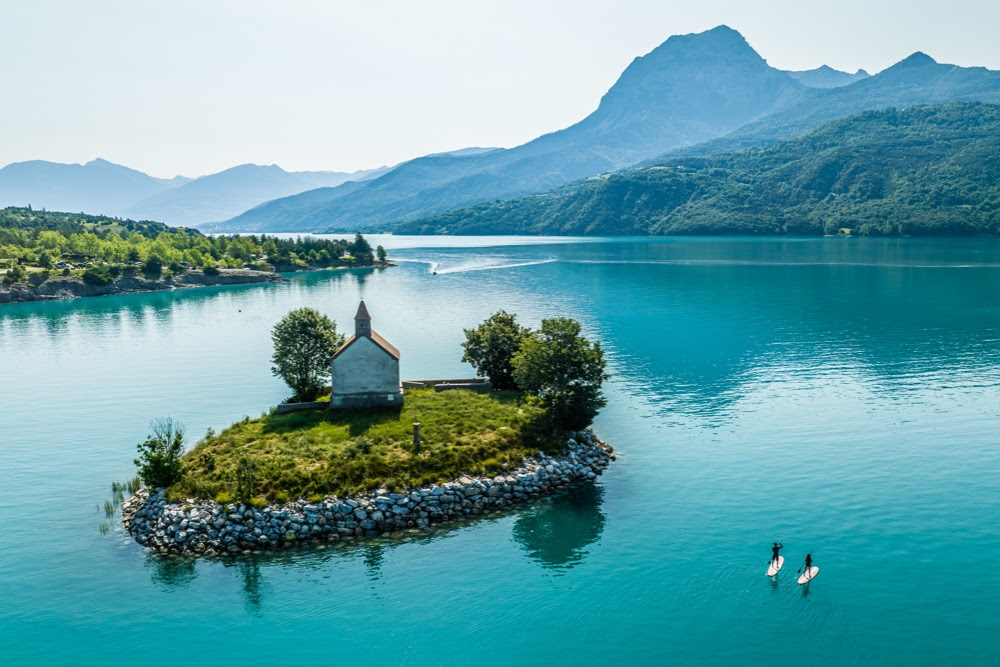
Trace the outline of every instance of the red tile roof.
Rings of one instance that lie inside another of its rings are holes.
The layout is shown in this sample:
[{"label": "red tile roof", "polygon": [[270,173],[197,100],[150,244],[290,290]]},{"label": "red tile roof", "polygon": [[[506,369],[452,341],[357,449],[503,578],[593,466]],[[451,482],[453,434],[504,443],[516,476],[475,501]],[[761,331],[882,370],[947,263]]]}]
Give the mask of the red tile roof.
[{"label": "red tile roof", "polygon": [[[400,355],[398,349],[393,346],[374,330],[371,333],[371,339],[381,349],[395,359],[399,361]],[[359,338],[353,334],[334,354],[331,358],[331,361],[342,353],[354,342]]]}]

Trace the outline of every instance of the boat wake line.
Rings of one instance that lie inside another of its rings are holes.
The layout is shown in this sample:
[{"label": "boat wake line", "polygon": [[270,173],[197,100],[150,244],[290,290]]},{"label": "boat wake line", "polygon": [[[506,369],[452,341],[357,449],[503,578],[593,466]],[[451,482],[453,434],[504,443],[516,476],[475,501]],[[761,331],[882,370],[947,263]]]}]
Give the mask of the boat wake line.
[{"label": "boat wake line", "polygon": [[428,271],[433,274],[439,275],[477,271],[506,269],[545,264],[556,262],[557,258],[550,258],[518,262],[499,260],[475,260],[454,265],[443,265],[439,261],[412,259],[394,259],[394,261],[424,263],[429,265]]}]

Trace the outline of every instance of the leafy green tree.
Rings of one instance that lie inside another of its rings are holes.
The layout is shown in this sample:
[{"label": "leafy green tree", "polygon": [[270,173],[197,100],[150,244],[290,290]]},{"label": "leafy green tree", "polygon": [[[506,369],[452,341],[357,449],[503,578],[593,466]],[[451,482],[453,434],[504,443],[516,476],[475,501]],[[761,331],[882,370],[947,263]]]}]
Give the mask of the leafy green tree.
[{"label": "leafy green tree", "polygon": [[514,379],[519,387],[526,392],[539,396],[547,410],[553,432],[575,431],[589,426],[606,401],[601,389],[604,380],[609,376],[605,373],[606,361],[599,343],[589,341],[582,336],[579,322],[568,318],[544,319],[540,329],[524,341],[511,361]]},{"label": "leafy green tree", "polygon": [[274,349],[272,360],[272,374],[282,378],[294,392],[294,399],[301,401],[313,400],[330,376],[330,358],[344,341],[344,337],[336,332],[336,324],[312,308],[301,308],[290,312],[275,325],[272,334]]},{"label": "leafy green tree", "polygon": [[49,230],[44,230],[39,232],[36,238],[36,242],[39,247],[51,252],[60,253],[61,249],[67,242],[65,237],[60,232]]},{"label": "leafy green tree", "polygon": [[517,389],[512,373],[512,359],[518,351],[522,343],[530,334],[530,330],[517,324],[515,316],[501,310],[491,316],[476,328],[464,330],[466,340],[462,344],[464,351],[462,361],[471,364],[478,373],[487,376],[496,389]]},{"label": "leafy green tree", "polygon": [[166,488],[180,481],[183,476],[181,457],[184,440],[184,427],[170,418],[161,418],[151,422],[151,433],[137,448],[140,456],[134,461],[139,470],[139,475],[143,483],[150,488]]},{"label": "leafy green tree", "polygon": [[163,268],[163,262],[158,256],[151,256],[143,263],[142,271],[146,276],[153,277],[158,277],[162,274]]},{"label": "leafy green tree", "polygon": [[86,269],[83,274],[83,281],[88,284],[98,286],[105,286],[110,284],[115,280],[111,274],[107,264],[99,264]]},{"label": "leafy green tree", "polygon": [[27,280],[28,276],[27,271],[23,268],[19,266],[15,266],[7,271],[2,281],[7,285]]},{"label": "leafy green tree", "polygon": [[387,252],[382,245],[378,245],[376,249],[376,253],[377,257],[380,262],[385,262],[387,258]]}]

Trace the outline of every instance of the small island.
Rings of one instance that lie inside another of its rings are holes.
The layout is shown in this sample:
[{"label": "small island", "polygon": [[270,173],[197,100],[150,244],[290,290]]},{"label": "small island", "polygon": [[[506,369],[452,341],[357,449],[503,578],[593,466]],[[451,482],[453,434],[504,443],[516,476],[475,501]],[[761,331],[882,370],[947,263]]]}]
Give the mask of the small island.
[{"label": "small island", "polygon": [[384,247],[373,248],[363,236],[357,233],[353,240],[305,238],[286,239],[264,235],[206,236],[194,229],[170,227],[161,223],[11,207],[0,210],[0,304],[221,285],[275,282],[284,280],[280,273],[323,269],[391,267]]},{"label": "small island", "polygon": [[[506,508],[597,477],[614,458],[612,448],[595,436],[588,426],[605,401],[599,387],[605,378],[603,350],[580,335],[579,323],[562,317],[544,321],[537,332],[519,326],[512,315],[500,312],[466,334],[464,359],[487,377],[474,379],[399,381],[399,352],[373,329],[365,303],[360,304],[352,337],[337,335],[335,324],[310,308],[293,311],[275,326],[274,373],[284,378],[295,393],[291,400],[257,419],[247,418],[218,433],[211,432],[183,455],[183,430],[170,419],[156,421],[136,460],[144,486],[122,504],[123,526],[136,541],[154,552],[211,556],[287,547],[319,540],[331,542],[397,534]],[[387,383],[399,392],[385,392]]]}]

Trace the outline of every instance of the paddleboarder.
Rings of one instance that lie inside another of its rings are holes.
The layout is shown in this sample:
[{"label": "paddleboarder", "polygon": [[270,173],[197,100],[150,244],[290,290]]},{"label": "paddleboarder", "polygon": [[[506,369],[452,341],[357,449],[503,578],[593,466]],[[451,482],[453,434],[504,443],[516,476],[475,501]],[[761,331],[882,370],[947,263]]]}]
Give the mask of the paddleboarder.
[{"label": "paddleboarder", "polygon": [[783,548],[783,544],[774,541],[772,548],[772,563],[777,564],[779,556],[779,551]]},{"label": "paddleboarder", "polygon": [[807,553],[805,558],[804,569],[803,571],[807,574],[809,573],[812,566],[812,560],[811,553]]}]

